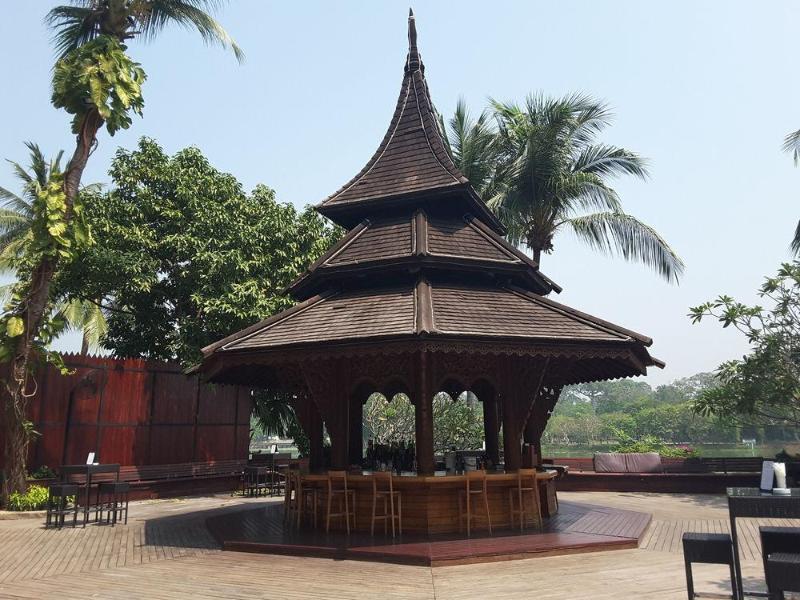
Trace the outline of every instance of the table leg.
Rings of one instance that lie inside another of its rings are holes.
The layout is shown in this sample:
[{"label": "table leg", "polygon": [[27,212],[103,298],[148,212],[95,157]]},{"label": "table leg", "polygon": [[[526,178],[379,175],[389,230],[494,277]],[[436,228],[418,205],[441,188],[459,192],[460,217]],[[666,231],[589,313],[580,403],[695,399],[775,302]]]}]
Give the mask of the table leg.
[{"label": "table leg", "polygon": [[736,515],[732,513],[730,514],[731,536],[733,546],[734,556],[735,577],[736,579],[735,583],[737,594],[737,600],[744,600],[743,586],[738,544],[738,540],[736,524]]},{"label": "table leg", "polygon": [[88,521],[89,515],[89,510],[91,487],[91,473],[87,473],[85,484],[85,494],[84,513],[83,526],[85,527]]}]

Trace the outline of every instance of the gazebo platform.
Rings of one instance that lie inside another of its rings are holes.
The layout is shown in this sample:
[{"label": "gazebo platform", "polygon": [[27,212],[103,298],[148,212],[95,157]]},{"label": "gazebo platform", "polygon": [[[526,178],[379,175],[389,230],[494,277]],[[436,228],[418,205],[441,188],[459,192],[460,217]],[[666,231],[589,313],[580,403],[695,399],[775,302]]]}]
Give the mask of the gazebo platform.
[{"label": "gazebo platform", "polygon": [[426,536],[420,535],[404,535],[393,539],[376,532],[375,536],[359,533],[348,536],[342,532],[325,532],[284,528],[282,504],[277,503],[263,508],[211,517],[207,521],[208,528],[225,550],[258,553],[324,558],[358,560],[428,566],[440,566],[499,561],[620,549],[637,548],[651,521],[651,514],[571,502],[561,502],[558,514],[545,520],[543,532],[527,528],[524,533],[505,527],[496,527],[493,537],[484,531],[474,532],[471,538],[456,534]]}]

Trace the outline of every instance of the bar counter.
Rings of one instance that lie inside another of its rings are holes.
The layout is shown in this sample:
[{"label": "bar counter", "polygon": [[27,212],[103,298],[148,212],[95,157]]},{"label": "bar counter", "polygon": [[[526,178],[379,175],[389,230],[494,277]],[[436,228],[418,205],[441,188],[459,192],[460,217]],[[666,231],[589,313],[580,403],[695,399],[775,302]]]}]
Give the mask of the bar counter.
[{"label": "bar counter", "polygon": [[[402,526],[404,532],[433,534],[459,532],[459,491],[466,489],[466,476],[460,475],[422,476],[418,475],[393,476],[393,488],[402,494]],[[487,484],[489,507],[493,529],[509,528],[511,524],[509,504],[509,490],[517,488],[517,475],[513,473],[487,473]],[[370,474],[348,474],[348,488],[356,491],[356,530],[369,531],[371,522],[372,500],[372,478]],[[537,472],[543,516],[552,516],[557,509],[554,480],[558,474],[554,471]],[[473,530],[487,530],[483,501],[472,497]],[[327,475],[312,473],[300,475],[304,489],[312,487],[324,492],[327,484]],[[325,502],[321,498],[317,518],[317,528],[325,529]],[[343,518],[331,521],[331,528],[344,529]],[[383,530],[383,522],[377,522],[375,532]],[[378,502],[378,514],[382,509],[382,503]],[[473,480],[473,489],[479,484]]]}]

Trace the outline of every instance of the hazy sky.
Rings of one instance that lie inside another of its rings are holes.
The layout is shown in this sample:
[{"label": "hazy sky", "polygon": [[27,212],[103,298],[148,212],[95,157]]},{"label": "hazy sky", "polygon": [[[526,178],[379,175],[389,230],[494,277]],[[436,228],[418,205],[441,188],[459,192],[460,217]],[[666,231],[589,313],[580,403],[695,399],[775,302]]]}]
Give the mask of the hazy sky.
[{"label": "hazy sky", "polygon": [[[654,370],[647,381],[657,384],[705,370],[747,351],[741,336],[710,323],[692,327],[686,316],[689,307],[724,292],[752,302],[761,279],[789,257],[787,248],[800,212],[796,209],[800,172],[780,149],[783,135],[800,127],[800,80],[796,73],[796,42],[800,5],[795,2],[676,1],[462,2],[415,1],[420,48],[435,105],[447,117],[461,94],[476,112],[485,106],[487,97],[520,101],[531,90],[556,95],[578,90],[609,101],[617,117],[602,141],[629,147],[650,159],[652,177],[646,183],[626,178],[615,183],[626,210],[652,225],[675,247],[688,266],[680,286],[669,285],[641,266],[598,255],[565,233],[555,240],[555,255],[543,257],[542,270],[565,288],[556,299],[653,337],[652,353],[668,363],[665,371]],[[318,202],[354,175],[370,157],[390,121],[401,80],[405,55],[407,2],[323,2],[234,0],[217,16],[248,54],[240,67],[229,53],[203,46],[197,35],[171,28],[151,45],[133,44],[130,52],[147,69],[145,116],[112,139],[103,131],[83,182],[106,181],[110,158],[119,145],[130,149],[142,135],[154,137],[170,152],[196,144],[218,168],[233,173],[249,189],[262,182],[276,189],[280,199],[300,206]],[[49,79],[53,56],[42,18],[54,3],[38,0],[8,4],[0,24],[0,66],[4,84],[0,99],[0,157],[26,161],[25,139],[38,142],[47,153],[74,148],[67,115],[50,107]],[[10,170],[0,165],[0,186],[15,186]],[[62,349],[77,349],[76,336],[61,341]]]}]

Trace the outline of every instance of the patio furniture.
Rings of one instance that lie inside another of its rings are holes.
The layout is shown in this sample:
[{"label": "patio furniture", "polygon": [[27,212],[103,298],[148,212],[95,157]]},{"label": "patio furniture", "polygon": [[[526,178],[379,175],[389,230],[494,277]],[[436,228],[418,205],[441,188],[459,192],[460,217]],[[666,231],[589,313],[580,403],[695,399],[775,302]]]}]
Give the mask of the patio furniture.
[{"label": "patio furniture", "polygon": [[[119,481],[120,473],[120,464],[79,464],[77,465],[62,465],[59,470],[63,482],[69,482],[70,478],[74,477],[78,479],[79,488],[83,488],[83,527],[88,523],[90,511],[96,511],[98,506],[91,506],[91,490],[93,483],[93,479],[99,476],[113,476],[115,481]],[[80,498],[76,497],[76,503]]]},{"label": "patio furniture", "polygon": [[[767,564],[767,558],[774,553],[795,553],[800,552],[800,528],[796,527],[787,527],[761,526],[759,530],[761,541],[762,556],[765,575],[768,571]],[[769,581],[767,581],[769,590]]]},{"label": "patio furniture", "polygon": [[105,512],[106,523],[111,523],[112,526],[116,524],[118,520],[124,520],[124,524],[127,524],[128,516],[130,483],[116,481],[114,482],[101,482],[98,487],[96,521],[103,522]]},{"label": "patio furniture", "polygon": [[[536,469],[519,469],[517,473],[517,487],[508,489],[510,518],[512,528],[514,525],[515,514],[519,516],[519,521],[520,531],[523,531],[526,514],[530,516],[538,528],[542,529],[541,501]],[[526,498],[530,498],[530,510],[525,510],[525,502]]]},{"label": "patio furniture", "polygon": [[[356,512],[355,508],[356,498],[355,490],[347,488],[347,471],[328,471],[327,478],[327,496],[326,501],[327,505],[326,518],[326,533],[329,532],[331,518],[344,518],[346,526],[346,530],[349,535],[350,532],[350,521],[351,515],[353,520],[353,526],[355,529],[355,518]],[[332,512],[335,499],[338,503],[337,512]]]},{"label": "patio furniture", "polygon": [[260,466],[246,466],[243,471],[242,476],[242,493],[250,497],[259,496],[263,493],[268,493],[271,489],[269,485],[270,470],[266,467]]},{"label": "patio furniture", "polygon": [[[486,470],[465,471],[465,489],[459,491],[459,496],[458,500],[459,508],[459,530],[462,531],[462,524],[465,518],[467,525],[467,536],[471,535],[471,524],[473,515],[472,508],[472,498],[475,497],[475,501],[481,501],[485,510],[489,533],[492,534],[492,529],[488,498]],[[464,504],[466,504],[466,513],[464,510]],[[477,488],[472,484],[478,484]]]},{"label": "patio furniture", "polygon": [[64,524],[66,515],[72,514],[73,518],[72,526],[75,527],[77,522],[78,508],[77,497],[79,489],[77,485],[65,483],[56,483],[48,486],[48,498],[46,508],[46,519],[45,528],[49,528],[52,525],[60,529]]},{"label": "patio furniture", "polygon": [[296,497],[296,526],[299,528],[302,524],[303,515],[311,515],[314,528],[317,528],[317,516],[319,501],[319,490],[314,486],[305,485],[298,469],[292,471],[295,481],[294,486]]},{"label": "patio furniture", "polygon": [[695,592],[692,574],[692,563],[719,564],[729,565],[731,584],[731,598],[736,598],[737,590],[737,576],[735,568],[735,562],[732,537],[727,534],[685,532],[682,537],[687,585],[688,600],[692,600],[702,595]]},{"label": "patio furniture", "polygon": [[[372,505],[371,528],[371,535],[374,535],[375,522],[378,520],[384,520],[384,534],[387,534],[387,524],[391,522],[392,537],[395,537],[396,530],[395,526],[396,522],[400,533],[402,536],[402,500],[401,491],[394,491],[393,480],[393,476],[391,472],[375,472],[371,474],[372,484]],[[383,506],[383,514],[376,514],[378,500],[382,500]],[[383,489],[380,488],[379,483],[386,485]]]},{"label": "patio furniture", "polygon": [[766,596],[761,592],[743,591],[741,575],[741,567],[738,549],[738,536],[736,522],[736,518],[800,518],[800,488],[791,488],[789,495],[775,495],[769,492],[763,492],[758,488],[740,488],[734,487],[727,490],[732,539],[734,547],[735,566],[737,578],[737,600],[743,600],[745,595],[756,596]]},{"label": "patio furniture", "polygon": [[782,600],[784,597],[784,592],[800,592],[800,554],[794,553],[777,552],[770,555],[767,560],[766,578],[769,591],[769,597],[774,600]]},{"label": "patio furniture", "polygon": [[284,516],[284,521],[290,523],[294,522],[299,508],[299,486],[300,482],[299,473],[299,467],[296,465],[290,465],[287,469],[285,477]]}]

